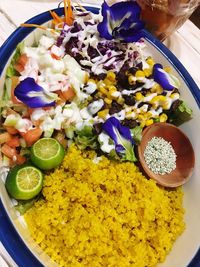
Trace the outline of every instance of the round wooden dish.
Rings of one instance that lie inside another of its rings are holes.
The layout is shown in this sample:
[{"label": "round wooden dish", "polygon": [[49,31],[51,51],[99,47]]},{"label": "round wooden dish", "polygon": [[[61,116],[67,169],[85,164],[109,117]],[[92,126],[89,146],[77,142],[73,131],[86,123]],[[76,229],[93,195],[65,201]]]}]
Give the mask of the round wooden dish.
[{"label": "round wooden dish", "polygon": [[[149,178],[153,178],[159,184],[166,187],[176,187],[182,185],[188,181],[192,174],[195,162],[195,158],[193,148],[187,136],[177,127],[171,124],[167,123],[156,123],[147,127],[143,132],[141,143],[138,147],[138,151],[140,162],[144,171],[148,176]],[[176,169],[171,172],[172,173],[162,175],[156,174],[151,171],[147,165],[144,158],[144,153],[147,143],[154,137],[163,137],[166,141],[170,142],[177,156],[176,161]]]}]

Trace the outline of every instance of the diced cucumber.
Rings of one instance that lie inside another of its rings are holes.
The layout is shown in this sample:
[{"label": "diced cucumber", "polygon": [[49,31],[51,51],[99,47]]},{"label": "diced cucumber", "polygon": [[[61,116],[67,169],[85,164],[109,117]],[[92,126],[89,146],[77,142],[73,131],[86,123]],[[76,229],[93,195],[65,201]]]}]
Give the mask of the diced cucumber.
[{"label": "diced cucumber", "polygon": [[52,129],[47,129],[49,130],[44,131],[44,137],[46,138],[50,138],[52,135],[54,131],[53,127]]},{"label": "diced cucumber", "polygon": [[14,114],[10,114],[10,115],[6,117],[4,124],[6,126],[11,126],[12,127],[16,125],[20,118],[20,116]]}]

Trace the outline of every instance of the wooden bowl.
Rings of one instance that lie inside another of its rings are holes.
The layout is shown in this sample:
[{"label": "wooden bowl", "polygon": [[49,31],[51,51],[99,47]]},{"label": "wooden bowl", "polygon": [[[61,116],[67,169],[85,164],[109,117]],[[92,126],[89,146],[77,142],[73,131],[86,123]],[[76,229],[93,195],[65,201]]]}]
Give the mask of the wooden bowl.
[{"label": "wooden bowl", "polygon": [[[195,157],[193,148],[187,136],[177,127],[171,124],[167,123],[154,123],[146,128],[143,132],[141,143],[138,147],[138,151],[140,162],[144,171],[148,176],[150,178],[154,179],[159,184],[166,187],[177,187],[187,182],[191,176],[194,168],[195,161]],[[167,141],[170,142],[177,156],[176,161],[176,169],[171,172],[172,173],[162,175],[156,174],[150,170],[145,161],[144,157],[144,153],[147,143],[154,137],[161,137]]]}]

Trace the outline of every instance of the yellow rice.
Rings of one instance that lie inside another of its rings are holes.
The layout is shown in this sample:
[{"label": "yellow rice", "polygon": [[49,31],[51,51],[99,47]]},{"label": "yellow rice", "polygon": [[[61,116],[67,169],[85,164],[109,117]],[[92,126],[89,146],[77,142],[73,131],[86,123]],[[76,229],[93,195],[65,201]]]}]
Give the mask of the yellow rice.
[{"label": "yellow rice", "polygon": [[177,237],[183,232],[184,228],[182,201],[183,197],[182,189],[168,190],[157,186],[153,180],[147,180],[133,163],[126,162],[122,163],[111,161],[104,157],[98,163],[94,161],[95,152],[82,152],[72,145],[60,167],[45,177],[43,192],[44,199],[38,201],[24,216],[32,236],[42,249],[56,262],[61,266],[74,267],[86,266],[91,267],[122,267],[131,266],[142,267],[146,266],[150,267],[164,261]]}]

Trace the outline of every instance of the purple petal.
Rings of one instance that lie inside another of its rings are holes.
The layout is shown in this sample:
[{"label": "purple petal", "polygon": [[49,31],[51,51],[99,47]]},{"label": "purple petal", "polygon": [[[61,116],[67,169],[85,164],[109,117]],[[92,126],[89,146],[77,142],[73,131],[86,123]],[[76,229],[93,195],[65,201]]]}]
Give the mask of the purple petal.
[{"label": "purple petal", "polygon": [[164,90],[172,91],[174,88],[178,88],[180,87],[180,83],[178,79],[174,76],[173,75],[168,73],[164,70],[162,65],[160,64],[155,64],[153,68],[153,77],[156,82],[161,85]]},{"label": "purple petal", "polygon": [[114,4],[110,7],[112,14],[114,20],[117,21],[121,21],[123,17],[124,18],[129,18],[132,20],[139,19],[141,11],[141,9],[139,5],[135,2],[128,1],[126,2],[119,2]]},{"label": "purple petal", "polygon": [[123,41],[130,42],[134,41],[138,41],[142,36],[142,32],[141,31],[144,27],[144,23],[139,19],[140,15],[141,9],[136,2],[121,2],[111,5],[113,6],[108,6],[105,0],[102,6],[102,11],[103,21],[98,24],[97,28],[101,37],[110,40],[113,38],[117,38]]},{"label": "purple petal", "polygon": [[123,160],[136,161],[138,161],[137,160],[135,156],[133,148],[134,142],[131,136],[131,132],[129,128],[121,125],[119,120],[114,117],[110,117],[103,125],[102,128],[110,137],[114,142],[115,144],[115,149],[118,155],[120,155]]},{"label": "purple petal", "polygon": [[102,127],[105,132],[112,138],[116,145],[119,144],[118,139],[116,135],[116,129],[117,129],[120,135],[125,139],[129,141],[133,142],[133,140],[131,136],[131,133],[129,128],[122,125],[121,125],[119,120],[114,117],[110,117],[110,118],[106,120]]},{"label": "purple petal", "polygon": [[114,38],[117,38],[122,40],[126,42],[135,42],[142,38],[143,36],[143,32],[141,31],[144,27],[144,22],[140,21],[133,22],[126,20],[120,25],[122,26],[119,27],[114,29],[113,34]]},{"label": "purple petal", "polygon": [[37,84],[33,78],[29,78],[29,77],[25,79],[18,84],[14,91],[15,96],[22,102],[31,108],[37,108],[41,107],[54,106],[56,97],[55,94],[54,94],[51,93],[47,94],[42,87]]},{"label": "purple petal", "polygon": [[113,30],[110,24],[110,22],[112,19],[112,14],[110,8],[104,0],[104,3],[102,5],[102,11],[103,21],[97,25],[98,32],[100,33],[100,36],[108,40],[111,40],[113,38],[112,35],[112,30]]}]

